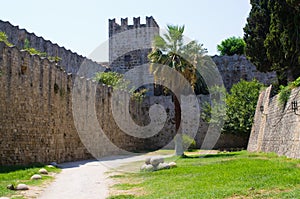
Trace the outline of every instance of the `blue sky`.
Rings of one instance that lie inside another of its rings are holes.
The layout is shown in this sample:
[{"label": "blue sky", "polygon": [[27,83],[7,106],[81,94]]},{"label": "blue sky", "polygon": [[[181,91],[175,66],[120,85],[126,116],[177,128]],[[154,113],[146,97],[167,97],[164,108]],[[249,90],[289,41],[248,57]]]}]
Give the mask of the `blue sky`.
[{"label": "blue sky", "polygon": [[14,25],[18,25],[39,36],[41,36],[82,55],[87,56],[98,46],[108,39],[108,19],[116,18],[119,23],[121,18],[129,17],[129,23],[132,23],[132,17],[136,17],[141,16],[141,22],[144,22],[146,16],[153,16],[159,24],[161,28],[165,28],[167,24],[185,25],[185,35],[191,39],[195,39],[204,45],[208,50],[210,55],[217,54],[216,46],[223,40],[231,36],[243,36],[243,28],[251,8],[250,0],[174,0],[170,1],[162,0],[151,0],[147,1],[129,0],[125,1],[117,0],[104,1],[96,0],[57,0],[47,1],[29,0],[23,1],[12,0],[1,2],[1,9],[0,20],[9,21]]}]

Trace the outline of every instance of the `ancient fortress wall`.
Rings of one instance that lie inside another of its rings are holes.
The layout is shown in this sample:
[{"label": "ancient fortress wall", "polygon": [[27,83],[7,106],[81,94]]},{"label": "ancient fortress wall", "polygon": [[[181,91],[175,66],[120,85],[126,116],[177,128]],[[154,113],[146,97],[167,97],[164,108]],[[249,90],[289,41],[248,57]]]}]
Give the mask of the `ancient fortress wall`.
[{"label": "ancient fortress wall", "polygon": [[[25,51],[21,51],[16,47],[9,47],[0,41],[0,132],[1,136],[0,145],[0,165],[29,164],[37,162],[48,163],[53,161],[60,162],[80,160],[94,157],[98,158],[108,155],[123,154],[127,151],[133,152],[157,149],[168,144],[174,134],[171,110],[167,117],[166,124],[158,135],[144,139],[126,134],[117,125],[112,114],[112,88],[105,85],[101,85],[92,80],[67,73],[53,62],[35,55],[31,55]],[[117,106],[130,99],[128,93],[124,92],[118,96],[118,100],[114,102],[119,110],[125,113],[122,119],[126,122],[130,116],[137,124],[144,125],[149,124],[149,106],[156,103],[161,103],[165,107],[172,110],[172,104],[170,98],[164,98],[146,99],[143,104],[132,101],[129,108],[122,109]]]},{"label": "ancient fortress wall", "polygon": [[[300,116],[298,110],[295,115],[292,109],[292,102],[297,100],[299,105],[300,96],[299,94],[300,88],[295,89],[293,90],[289,99],[285,106],[278,103],[278,95],[270,98],[271,90],[271,86],[265,91],[261,92],[257,105],[254,121],[248,145],[248,150],[252,152],[257,152],[261,151],[266,152],[275,152],[280,155],[284,155],[291,158],[300,158]],[[259,110],[263,108],[263,111]]]},{"label": "ancient fortress wall", "polygon": [[259,72],[253,64],[249,61],[247,59],[244,55],[236,55],[232,56],[213,56],[212,59],[215,63],[222,77],[225,86],[228,91],[232,86],[232,85],[237,83],[242,79],[249,81],[256,79],[260,82],[266,84],[264,85],[269,85],[277,81],[277,77],[275,72],[266,72],[268,73]]},{"label": "ancient fortress wall", "polygon": [[65,69],[69,73],[76,74],[84,60],[90,67],[99,67],[99,64],[85,57],[66,49],[66,48],[58,46],[55,42],[55,44],[48,40],[46,40],[42,37],[37,36],[33,33],[29,33],[26,29],[21,29],[17,26],[15,26],[7,22],[0,20],[0,31],[5,32],[8,37],[9,41],[21,49],[24,47],[24,43],[25,39],[28,39],[30,46],[42,52],[46,52],[48,56],[52,56],[53,57],[57,56],[63,59],[58,64]]},{"label": "ancient fortress wall", "polygon": [[140,24],[140,17],[136,18],[133,18],[133,24],[131,25],[128,24],[128,18],[121,19],[121,24],[118,24],[115,19],[109,20],[109,60],[112,70],[117,72],[124,73],[136,66],[139,66],[149,62],[147,56],[151,52],[153,40],[156,35],[159,35],[159,27],[153,17],[146,17],[146,24]]}]

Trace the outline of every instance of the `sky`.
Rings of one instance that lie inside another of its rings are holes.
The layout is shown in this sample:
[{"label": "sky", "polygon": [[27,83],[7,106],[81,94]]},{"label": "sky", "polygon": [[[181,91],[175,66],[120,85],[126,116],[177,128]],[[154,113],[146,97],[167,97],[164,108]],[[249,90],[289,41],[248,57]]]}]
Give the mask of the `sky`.
[{"label": "sky", "polygon": [[[112,0],[108,1],[98,0],[54,0],[48,1],[28,0],[24,1],[10,0],[1,0],[1,6],[0,19],[11,23],[25,29],[57,44],[87,57],[100,45],[108,40],[108,19],[116,18],[116,22],[120,23],[120,19],[128,17],[129,24],[132,24],[132,18],[140,16],[143,24],[146,16],[153,16],[161,28],[166,28],[167,24],[178,25],[185,25],[185,35],[189,38],[194,39],[203,44],[208,50],[208,55],[213,55],[218,54],[216,46],[223,40],[232,36],[238,36],[243,37],[243,27],[244,27],[251,8],[250,0],[174,0],[170,1],[164,0],[150,0],[146,1],[140,0]],[[105,60],[94,60],[97,61],[107,61]]]}]

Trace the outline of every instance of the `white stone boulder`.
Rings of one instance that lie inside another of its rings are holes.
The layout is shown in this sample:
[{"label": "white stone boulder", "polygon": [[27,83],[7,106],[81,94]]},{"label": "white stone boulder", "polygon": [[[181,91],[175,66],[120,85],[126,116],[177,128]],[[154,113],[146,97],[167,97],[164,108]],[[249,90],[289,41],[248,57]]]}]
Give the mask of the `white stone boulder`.
[{"label": "white stone boulder", "polygon": [[25,184],[18,184],[16,188],[14,189],[17,190],[29,190],[29,187]]},{"label": "white stone boulder", "polygon": [[150,162],[153,167],[157,167],[160,163],[164,163],[164,158],[160,157],[152,157],[150,161]]},{"label": "white stone boulder", "polygon": [[153,171],[154,169],[153,165],[146,165],[144,169],[144,171]]},{"label": "white stone boulder", "polygon": [[39,170],[40,175],[41,174],[43,174],[47,175],[48,173],[49,172],[45,169],[43,168]]},{"label": "white stone boulder", "polygon": [[36,174],[32,176],[31,179],[32,180],[38,180],[42,178],[42,176],[38,174]]},{"label": "white stone boulder", "polygon": [[151,162],[151,157],[149,157],[145,159],[145,164],[149,165],[150,163],[151,165],[150,160]]},{"label": "white stone boulder", "polygon": [[159,163],[159,164],[156,169],[159,170],[166,169],[170,169],[170,167],[168,163]]},{"label": "white stone boulder", "polygon": [[170,168],[178,167],[177,166],[177,164],[175,162],[171,162],[168,164]]}]

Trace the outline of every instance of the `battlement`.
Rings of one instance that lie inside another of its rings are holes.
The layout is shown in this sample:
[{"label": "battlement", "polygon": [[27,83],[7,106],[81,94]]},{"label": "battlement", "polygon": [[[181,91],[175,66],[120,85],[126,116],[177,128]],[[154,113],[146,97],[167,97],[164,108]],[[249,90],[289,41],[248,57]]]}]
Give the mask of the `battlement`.
[{"label": "battlement", "polygon": [[133,19],[133,23],[132,25],[128,25],[128,18],[121,18],[121,26],[118,22],[117,24],[115,17],[114,19],[109,19],[109,37],[110,37],[116,33],[119,33],[128,30],[140,28],[150,27],[159,28],[158,24],[152,16],[148,17],[146,17],[146,24],[141,24],[140,21],[140,17],[135,18],[134,16]]},{"label": "battlement", "polygon": [[31,47],[35,48],[41,52],[45,52],[49,56],[53,56],[53,57],[57,56],[61,58],[60,65],[69,73],[76,74],[79,69],[81,65],[84,61],[89,63],[93,67],[100,67],[96,62],[83,56],[76,53],[64,47],[50,41],[40,36],[38,36],[34,33],[30,32],[25,29],[22,29],[18,26],[13,25],[9,22],[4,21],[0,20],[0,31],[5,32],[8,37],[9,42],[15,45],[20,49],[24,48],[25,38],[29,41]]}]

